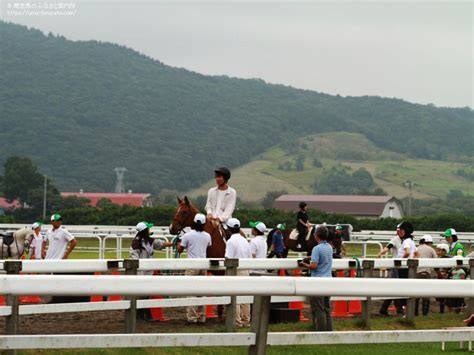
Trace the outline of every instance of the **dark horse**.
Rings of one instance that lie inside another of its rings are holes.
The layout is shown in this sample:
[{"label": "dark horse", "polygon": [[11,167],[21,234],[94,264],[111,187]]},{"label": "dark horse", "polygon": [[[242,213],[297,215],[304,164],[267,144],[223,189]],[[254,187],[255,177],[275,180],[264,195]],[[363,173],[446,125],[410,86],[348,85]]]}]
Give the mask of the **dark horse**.
[{"label": "dark horse", "polygon": [[[313,226],[308,233],[309,235],[305,241],[300,249],[297,248],[298,241],[295,239],[290,239],[290,235],[296,230],[288,229],[282,231],[284,242],[285,247],[285,251],[283,255],[286,258],[290,250],[293,251],[305,253],[310,256],[312,250],[317,244],[314,233],[315,233],[316,226]],[[272,241],[272,237],[275,230],[275,228],[268,233],[267,240],[267,244],[270,251]]]},{"label": "dark horse", "polygon": [[[191,227],[193,222],[194,216],[200,211],[195,207],[194,207],[186,196],[185,196],[183,201],[178,196],[178,207],[170,226],[170,232],[172,235],[176,235],[183,231],[187,227]],[[212,245],[207,250],[207,258],[223,258],[225,254],[225,250],[226,246],[224,238],[227,239],[231,235],[219,225],[221,224],[206,220],[206,224],[204,226],[204,230],[211,235]]]}]

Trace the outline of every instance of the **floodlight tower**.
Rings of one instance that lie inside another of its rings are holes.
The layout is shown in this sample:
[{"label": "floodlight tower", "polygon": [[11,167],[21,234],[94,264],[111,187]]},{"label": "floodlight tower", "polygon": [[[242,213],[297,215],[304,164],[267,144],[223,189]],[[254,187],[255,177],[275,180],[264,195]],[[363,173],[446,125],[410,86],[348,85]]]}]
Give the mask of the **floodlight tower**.
[{"label": "floodlight tower", "polygon": [[115,192],[118,193],[123,193],[125,192],[124,179],[124,173],[128,170],[124,167],[116,167],[114,170],[116,174],[116,181]]}]

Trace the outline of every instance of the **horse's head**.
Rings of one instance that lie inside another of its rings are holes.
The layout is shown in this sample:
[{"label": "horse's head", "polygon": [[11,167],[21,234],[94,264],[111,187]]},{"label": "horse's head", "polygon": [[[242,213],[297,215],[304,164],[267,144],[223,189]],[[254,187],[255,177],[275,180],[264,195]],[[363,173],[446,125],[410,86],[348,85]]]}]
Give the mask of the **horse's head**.
[{"label": "horse's head", "polygon": [[197,208],[194,207],[186,196],[185,196],[183,201],[178,196],[178,207],[170,226],[170,234],[175,235],[182,231],[186,227],[192,226],[194,216],[199,212]]}]

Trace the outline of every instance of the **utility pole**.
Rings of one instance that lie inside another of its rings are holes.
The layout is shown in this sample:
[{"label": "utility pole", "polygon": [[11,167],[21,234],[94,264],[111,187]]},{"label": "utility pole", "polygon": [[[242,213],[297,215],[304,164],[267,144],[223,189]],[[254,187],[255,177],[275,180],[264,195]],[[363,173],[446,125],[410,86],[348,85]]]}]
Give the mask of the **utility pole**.
[{"label": "utility pole", "polygon": [[43,204],[43,221],[47,220],[46,219],[46,213],[47,195],[47,177],[48,176],[44,175],[44,187]]},{"label": "utility pole", "polygon": [[117,167],[113,170],[116,172],[116,181],[115,192],[118,193],[123,193],[125,192],[124,179],[124,173],[128,170],[124,167]]},{"label": "utility pole", "polygon": [[408,216],[411,216],[412,214],[412,189],[415,184],[410,180],[407,180],[404,184],[408,189],[408,206],[407,210]]}]

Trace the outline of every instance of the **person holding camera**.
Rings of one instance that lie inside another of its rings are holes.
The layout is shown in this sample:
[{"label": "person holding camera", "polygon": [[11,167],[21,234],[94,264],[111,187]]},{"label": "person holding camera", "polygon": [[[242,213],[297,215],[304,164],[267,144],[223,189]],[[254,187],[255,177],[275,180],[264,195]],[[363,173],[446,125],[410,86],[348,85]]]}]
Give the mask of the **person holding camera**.
[{"label": "person holding camera", "polygon": [[[332,248],[327,241],[329,233],[327,227],[321,225],[316,228],[315,238],[318,243],[313,249],[310,260],[305,259],[298,264],[309,269],[311,273],[310,277],[332,277],[332,270],[333,252]],[[313,325],[316,331],[333,331],[332,320],[332,312],[329,296],[313,296],[309,298],[311,309]]]}]

